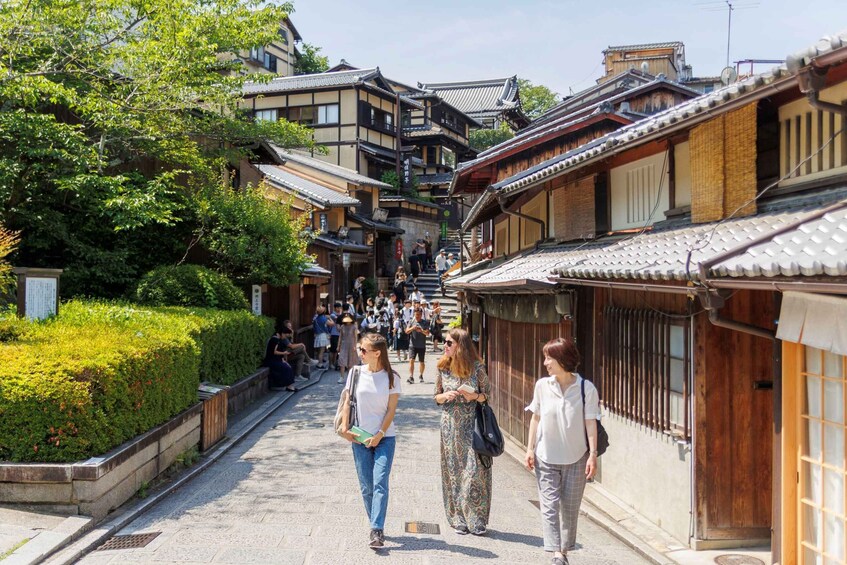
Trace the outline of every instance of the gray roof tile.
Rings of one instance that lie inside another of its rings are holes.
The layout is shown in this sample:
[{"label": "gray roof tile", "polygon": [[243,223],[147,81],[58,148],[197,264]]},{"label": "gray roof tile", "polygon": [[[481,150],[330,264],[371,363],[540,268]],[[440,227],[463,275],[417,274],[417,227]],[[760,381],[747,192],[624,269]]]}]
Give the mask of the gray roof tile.
[{"label": "gray roof tile", "polygon": [[[699,279],[698,264],[726,252],[756,241],[779,229],[811,215],[824,206],[798,202],[796,207],[722,222],[674,227],[622,238],[603,247],[569,254],[556,270],[562,277],[579,278],[618,278],[685,281]],[[841,211],[801,226],[787,233],[755,246],[741,255],[731,258],[712,268],[712,273],[724,276],[830,275],[847,276],[847,214]]]},{"label": "gray roof tile", "polygon": [[766,95],[768,91],[767,87],[779,80],[789,76],[785,66],[779,66],[768,72],[760,74],[705,94],[622,128],[566,153],[557,156],[511,177],[508,183],[498,183],[503,193],[512,193],[568,171],[576,169],[604,156],[612,150],[617,151],[628,145],[635,147],[650,135],[673,128],[680,128],[688,121],[706,116],[711,116],[714,111],[742,96],[757,92],[760,97]]},{"label": "gray roof tile", "polygon": [[272,186],[294,194],[308,203],[325,208],[330,207],[341,207],[362,205],[360,201],[334,189],[322,185],[299,176],[277,165],[257,165],[258,169]]},{"label": "gray roof tile", "polygon": [[722,262],[712,269],[716,276],[743,277],[847,276],[847,201],[845,207],[804,223],[792,230],[752,247],[744,253]]},{"label": "gray roof tile", "polygon": [[266,83],[250,81],[244,84],[242,91],[244,95],[278,92],[292,91],[296,90],[354,85],[379,74],[378,67],[369,69],[357,69],[353,70],[284,77],[276,78]]},{"label": "gray roof tile", "polygon": [[603,52],[626,51],[641,50],[652,49],[669,48],[684,47],[683,43],[679,41],[672,41],[668,42],[662,42],[639,44],[610,46]]},{"label": "gray roof tile", "polygon": [[379,181],[358,173],[354,170],[343,167],[318,159],[300,151],[283,149],[275,145],[270,144],[271,149],[273,149],[281,159],[294,162],[338,177],[346,181],[356,185],[362,185],[388,189],[393,187],[389,184]]},{"label": "gray roof tile", "polygon": [[495,116],[507,110],[520,107],[516,77],[498,79],[448,83],[438,83],[420,84],[421,88],[433,91],[451,106],[477,119],[484,113]]}]

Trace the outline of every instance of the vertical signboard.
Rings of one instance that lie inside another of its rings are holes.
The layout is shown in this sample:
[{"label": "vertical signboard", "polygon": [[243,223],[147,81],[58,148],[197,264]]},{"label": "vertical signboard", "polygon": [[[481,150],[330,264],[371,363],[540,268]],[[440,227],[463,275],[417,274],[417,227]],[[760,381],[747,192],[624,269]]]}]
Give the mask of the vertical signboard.
[{"label": "vertical signboard", "polygon": [[406,157],[403,161],[403,165],[402,169],[403,175],[403,186],[407,187],[411,186],[412,182],[412,172],[411,157]]},{"label": "vertical signboard", "polygon": [[261,285],[252,285],[251,302],[252,312],[256,315],[262,315],[262,289]]},{"label": "vertical signboard", "polygon": [[58,279],[51,277],[28,277],[26,282],[25,295],[25,305],[26,317],[32,319],[43,319],[56,314],[57,298],[57,289]]}]

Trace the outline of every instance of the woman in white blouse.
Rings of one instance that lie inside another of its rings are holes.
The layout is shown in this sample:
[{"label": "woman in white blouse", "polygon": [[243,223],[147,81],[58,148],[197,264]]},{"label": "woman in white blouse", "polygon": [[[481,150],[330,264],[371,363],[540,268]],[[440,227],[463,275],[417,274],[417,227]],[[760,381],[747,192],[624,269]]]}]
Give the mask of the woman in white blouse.
[{"label": "woman in white blouse", "polygon": [[[545,551],[553,553],[552,565],[568,565],[567,552],[575,547],[578,515],[586,481],[595,475],[597,467],[597,420],[600,416],[599,397],[593,383],[584,380],[575,372],[580,362],[579,352],[571,339],[555,338],[543,347],[544,365],[550,375],[537,381],[532,402],[526,409],[533,413],[530,425],[525,463],[527,468],[535,471],[538,485]],[[582,392],[583,386],[585,399],[583,404]]]}]

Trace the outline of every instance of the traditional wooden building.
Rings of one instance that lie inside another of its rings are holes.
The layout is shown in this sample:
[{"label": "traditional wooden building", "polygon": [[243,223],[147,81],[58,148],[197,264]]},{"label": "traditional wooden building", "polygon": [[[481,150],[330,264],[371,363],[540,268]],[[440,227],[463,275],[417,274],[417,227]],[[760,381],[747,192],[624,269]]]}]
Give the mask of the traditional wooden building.
[{"label": "traditional wooden building", "polygon": [[277,40],[266,46],[257,46],[234,55],[221,56],[222,60],[232,61],[236,60],[242,63],[238,68],[238,72],[245,74],[269,74],[282,77],[295,75],[296,65],[298,54],[296,43],[300,42],[302,38],[290,18],[286,18],[280,23]]},{"label": "traditional wooden building", "polygon": [[[403,110],[410,109],[423,110],[423,105],[396,93],[377,68],[370,68],[277,78],[267,83],[249,83],[245,85],[243,107],[259,120],[286,120],[308,126],[314,130],[315,141],[326,148],[326,153],[314,153],[315,158],[350,169],[358,173],[379,180],[385,171],[395,171],[398,159],[403,160],[401,140],[398,136],[398,102]],[[419,167],[424,163],[410,155],[409,159],[412,166]]]},{"label": "traditional wooden building", "polygon": [[442,100],[482,124],[487,128],[495,129],[502,123],[506,123],[514,132],[531,123],[522,110],[517,75],[507,78],[458,82],[430,83],[419,83],[418,87],[424,90],[433,92]]},{"label": "traditional wooden building", "polygon": [[[843,131],[847,120],[847,32],[790,58],[784,66],[683,103],[520,170],[485,189],[509,216],[492,234],[495,259],[452,280],[478,314],[480,339],[495,386],[491,400],[507,434],[525,445],[528,422],[525,412],[536,379],[543,375],[541,345],[554,335],[574,335],[584,357],[582,371],[600,390],[613,447],[602,457],[598,484],[684,544],[699,549],[771,543],[774,564],[847,564],[847,431],[845,427],[847,334],[839,314],[847,304],[847,140]],[[488,221],[479,208],[464,229]]]}]

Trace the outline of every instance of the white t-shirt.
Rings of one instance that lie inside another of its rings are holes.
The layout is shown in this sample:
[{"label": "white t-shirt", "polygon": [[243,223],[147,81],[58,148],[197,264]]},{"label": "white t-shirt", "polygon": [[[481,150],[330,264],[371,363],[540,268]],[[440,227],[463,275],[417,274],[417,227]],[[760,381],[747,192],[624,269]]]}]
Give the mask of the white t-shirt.
[{"label": "white t-shirt", "polygon": [[[401,377],[395,373],[394,378],[394,387],[389,390],[389,381],[388,374],[384,369],[372,374],[365,365],[353,368],[348,372],[347,381],[345,387],[349,389],[353,373],[356,369],[360,371],[356,389],[356,394],[358,426],[372,434],[376,434],[381,427],[388,410],[389,395],[401,394]],[[393,420],[385,434],[386,437],[392,437],[396,435],[395,425]]]},{"label": "white t-shirt", "polygon": [[439,254],[435,260],[436,265],[436,269],[440,271],[446,271],[448,268],[448,261],[446,257]]},{"label": "white t-shirt", "polygon": [[588,450],[585,433],[585,419],[600,419],[599,397],[593,383],[585,380],[585,408],[584,415],[581,394],[581,383],[584,379],[578,375],[575,382],[563,392],[555,376],[549,376],[538,380],[535,386],[533,400],[526,410],[539,415],[540,419],[537,432],[536,456],[547,464],[569,465],[578,461]]}]

